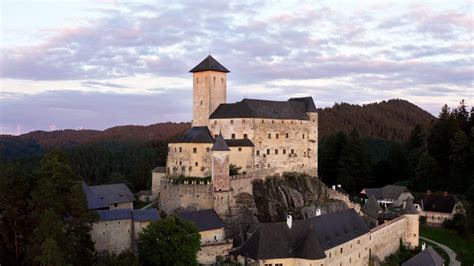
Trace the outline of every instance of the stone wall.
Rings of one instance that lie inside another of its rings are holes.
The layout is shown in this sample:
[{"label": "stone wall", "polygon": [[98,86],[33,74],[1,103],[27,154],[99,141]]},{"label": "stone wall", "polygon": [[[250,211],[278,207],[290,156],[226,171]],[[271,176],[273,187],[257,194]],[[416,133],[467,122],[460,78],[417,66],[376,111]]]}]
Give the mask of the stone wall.
[{"label": "stone wall", "polygon": [[370,242],[369,250],[371,255],[375,260],[377,262],[381,262],[388,256],[398,251],[400,244],[400,239],[404,240],[406,235],[405,235],[407,228],[408,223],[407,221],[407,217],[401,216],[395,219],[378,226],[370,230],[369,237],[369,244]]},{"label": "stone wall", "polygon": [[229,252],[232,247],[232,242],[230,241],[225,241],[227,242],[222,242],[203,245],[201,245],[201,249],[198,251],[197,255],[197,259],[199,264],[209,265],[213,265],[216,261],[216,257],[224,257],[228,256]]},{"label": "stone wall", "polygon": [[208,124],[210,114],[222,103],[226,103],[227,76],[226,73],[214,71],[205,71],[193,73],[193,117],[192,126],[207,126]]},{"label": "stone wall", "polygon": [[214,207],[214,200],[212,194],[212,183],[203,182],[192,182],[188,184],[175,184],[172,179],[162,178],[161,183],[160,201],[159,202],[160,209],[167,213],[171,213],[178,209],[192,210],[211,209]]},{"label": "stone wall", "polygon": [[351,201],[348,195],[333,189],[327,188],[328,197],[332,199],[340,200],[344,202],[347,206],[348,208],[352,208],[356,210],[356,212],[360,215],[362,215],[361,208],[360,204],[358,204],[354,202]]},{"label": "stone wall", "polygon": [[200,144],[198,143],[169,143],[168,148],[169,150],[166,165],[166,171],[169,176],[177,176],[181,175],[186,176],[194,176],[203,177],[211,175],[211,154],[210,150],[213,144],[209,143]]},{"label": "stone wall", "polygon": [[133,201],[129,202],[126,202],[114,204],[109,205],[109,209],[133,209]]},{"label": "stone wall", "polygon": [[101,221],[94,223],[91,232],[91,236],[95,244],[95,248],[99,254],[109,252],[119,253],[123,251],[132,249],[132,232],[133,234],[132,222],[129,218],[124,220]]}]

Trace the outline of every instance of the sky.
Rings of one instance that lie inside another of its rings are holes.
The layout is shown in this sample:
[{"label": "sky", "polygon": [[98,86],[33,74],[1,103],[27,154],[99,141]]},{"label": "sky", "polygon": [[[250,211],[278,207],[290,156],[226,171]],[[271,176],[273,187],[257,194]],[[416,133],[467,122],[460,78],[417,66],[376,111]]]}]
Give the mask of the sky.
[{"label": "sky", "polygon": [[0,134],[17,134],[37,130],[68,129],[103,129],[120,125],[143,125],[171,121],[190,121],[192,117],[192,74],[188,71],[210,54],[232,72],[228,74],[228,103],[246,98],[285,100],[292,97],[312,96],[318,108],[327,107],[337,102],[360,104],[397,98],[405,99],[436,115],[443,104],[456,106],[462,98],[473,106],[474,54],[474,1],[257,1],[130,1],[100,0],[22,1],[0,0]]}]

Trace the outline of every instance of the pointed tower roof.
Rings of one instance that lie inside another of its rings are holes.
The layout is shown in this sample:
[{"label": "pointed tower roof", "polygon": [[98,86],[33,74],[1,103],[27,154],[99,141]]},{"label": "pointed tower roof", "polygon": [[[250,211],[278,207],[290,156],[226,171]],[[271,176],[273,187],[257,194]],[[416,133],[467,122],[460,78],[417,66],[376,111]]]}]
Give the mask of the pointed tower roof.
[{"label": "pointed tower roof", "polygon": [[222,65],[215,59],[210,55],[208,55],[205,59],[192,69],[189,71],[192,73],[196,72],[209,71],[209,70],[214,71],[224,72],[226,73],[231,72]]},{"label": "pointed tower roof", "polygon": [[221,133],[220,133],[211,149],[211,151],[230,151],[230,150],[226,142]]},{"label": "pointed tower roof", "polygon": [[367,202],[362,206],[361,211],[365,214],[373,218],[377,219],[379,213],[383,211],[381,207],[379,205],[377,201],[374,196],[370,196]]},{"label": "pointed tower roof", "polygon": [[402,212],[404,214],[419,214],[419,213],[413,203],[412,199],[410,198],[409,197],[406,201],[406,205]]}]

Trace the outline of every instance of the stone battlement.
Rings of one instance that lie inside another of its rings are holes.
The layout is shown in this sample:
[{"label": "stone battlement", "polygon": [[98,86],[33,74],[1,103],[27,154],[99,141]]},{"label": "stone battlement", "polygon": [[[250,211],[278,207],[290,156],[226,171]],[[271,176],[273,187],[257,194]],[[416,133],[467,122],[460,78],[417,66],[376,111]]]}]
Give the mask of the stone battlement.
[{"label": "stone battlement", "polygon": [[207,185],[212,184],[212,181],[206,180],[180,180],[176,178],[164,177],[162,178],[161,178],[160,182],[165,183],[177,184],[192,185]]}]

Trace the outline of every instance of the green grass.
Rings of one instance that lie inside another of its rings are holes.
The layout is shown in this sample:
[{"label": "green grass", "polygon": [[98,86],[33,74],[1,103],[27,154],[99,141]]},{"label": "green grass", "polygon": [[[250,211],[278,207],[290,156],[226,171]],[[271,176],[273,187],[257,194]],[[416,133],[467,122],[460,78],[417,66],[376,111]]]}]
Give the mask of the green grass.
[{"label": "green grass", "polygon": [[449,247],[457,253],[458,257],[457,259],[461,261],[462,265],[474,265],[474,236],[472,235],[461,236],[455,231],[443,228],[431,227],[424,225],[420,225],[420,235],[443,244]]}]

